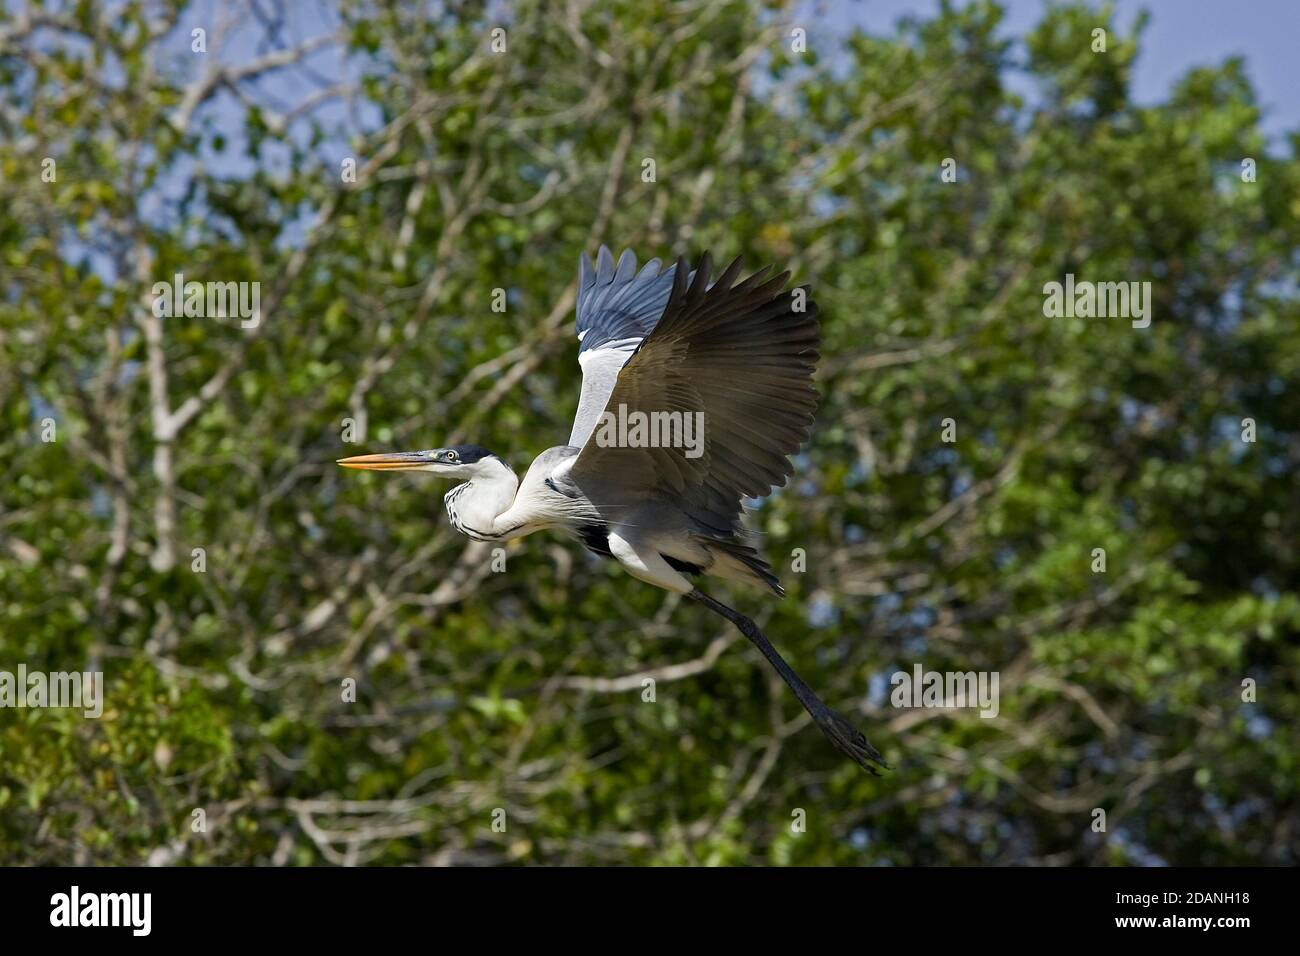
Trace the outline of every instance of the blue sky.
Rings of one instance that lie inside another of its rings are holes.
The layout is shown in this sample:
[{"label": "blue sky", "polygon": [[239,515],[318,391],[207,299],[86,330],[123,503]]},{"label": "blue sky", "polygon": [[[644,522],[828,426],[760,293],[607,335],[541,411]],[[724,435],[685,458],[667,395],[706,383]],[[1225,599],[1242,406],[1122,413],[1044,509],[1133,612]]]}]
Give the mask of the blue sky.
[{"label": "blue sky", "polygon": [[[1218,63],[1233,55],[1241,55],[1264,112],[1263,129],[1274,139],[1285,130],[1300,130],[1300,0],[1115,0],[1116,21],[1126,31],[1143,8],[1151,14],[1144,32],[1134,78],[1134,95],[1139,102],[1150,103],[1164,98],[1175,81],[1191,67]],[[842,17],[873,32],[886,32],[902,14],[933,15],[939,8],[939,0],[829,0],[831,20]],[[1007,12],[1005,26],[1009,34],[1022,35],[1040,20],[1047,4],[1044,0],[1000,0]]]},{"label": "blue sky", "polygon": [[[1118,28],[1127,32],[1144,8],[1151,16],[1140,41],[1140,51],[1133,78],[1134,96],[1139,103],[1153,103],[1165,99],[1174,83],[1194,66],[1217,64],[1234,55],[1242,56],[1263,112],[1262,128],[1277,146],[1284,131],[1300,130],[1300,0],[1113,0]],[[807,18],[810,36],[840,35],[854,25],[876,34],[891,34],[898,19],[905,15],[934,16],[940,9],[940,0],[805,0],[794,8]],[[1019,38],[1041,20],[1050,0],[998,0],[1006,11],[1004,33]],[[291,34],[304,37],[327,31],[338,23],[330,2],[295,7]],[[199,0],[183,19],[177,34],[181,50],[188,51],[190,26],[215,23],[219,0]],[[296,84],[287,70],[265,84],[264,89],[281,91],[290,103],[314,87]],[[322,51],[312,58],[319,72],[339,77],[342,66],[331,51]],[[243,58],[252,58],[258,45],[249,37]],[[959,7],[969,0],[952,0]]]}]

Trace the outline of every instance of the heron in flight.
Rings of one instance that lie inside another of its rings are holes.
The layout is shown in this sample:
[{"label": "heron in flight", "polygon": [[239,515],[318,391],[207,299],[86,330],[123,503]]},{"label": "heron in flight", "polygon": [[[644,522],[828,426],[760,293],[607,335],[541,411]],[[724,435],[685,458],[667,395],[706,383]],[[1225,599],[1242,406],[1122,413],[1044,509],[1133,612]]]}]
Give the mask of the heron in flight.
[{"label": "heron in flight", "polygon": [[[520,481],[506,460],[477,444],[351,457],[337,463],[353,469],[426,472],[462,481],[444,496],[450,524],[477,541],[500,542],[549,528],[568,532],[594,553],[619,562],[637,579],[697,601],[733,623],[765,656],[831,742],[869,772],[887,764],[849,720],[826,705],[794,671],[750,618],[706,594],[691,580],[706,575],[763,586],[780,596],[784,589],[741,523],[742,499],[762,497],[785,482],[793,470],[789,459],[810,436],[817,399],[812,380],[820,342],[817,308],[805,287],[787,291],[788,272],[770,276],[768,267],[738,282],[739,258],[711,282],[711,258],[706,252],[693,273],[683,259],[666,268],[655,258],[638,270],[635,255],[626,250],[616,262],[603,245],[594,265],[585,252],[580,259],[576,322],[583,385],[569,443],[541,452]],[[634,432],[611,436],[611,415],[630,421],[669,412],[662,422],[703,422],[703,441],[691,449],[681,441],[648,441]]]}]

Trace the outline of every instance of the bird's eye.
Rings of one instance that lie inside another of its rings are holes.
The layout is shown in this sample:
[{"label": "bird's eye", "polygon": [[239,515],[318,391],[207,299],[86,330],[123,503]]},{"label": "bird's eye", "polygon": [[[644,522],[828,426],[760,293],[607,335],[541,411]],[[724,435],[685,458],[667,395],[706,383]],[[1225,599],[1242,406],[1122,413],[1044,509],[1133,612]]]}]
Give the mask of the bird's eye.
[{"label": "bird's eye", "polygon": [[446,460],[450,462],[456,462],[458,459],[458,454],[454,451],[447,451],[445,455]]}]

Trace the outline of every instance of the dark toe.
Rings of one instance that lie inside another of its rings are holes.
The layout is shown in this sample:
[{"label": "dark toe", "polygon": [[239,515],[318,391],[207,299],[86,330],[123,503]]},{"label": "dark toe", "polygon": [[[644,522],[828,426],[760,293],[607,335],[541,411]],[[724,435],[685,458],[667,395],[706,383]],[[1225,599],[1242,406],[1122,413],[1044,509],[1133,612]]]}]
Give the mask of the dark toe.
[{"label": "dark toe", "polygon": [[873,764],[877,765],[886,770],[891,769],[882,756],[867,740],[863,734],[844,716],[828,708],[824,714],[815,716],[816,721],[823,732],[836,747],[852,759],[861,767],[876,776],[880,773]]}]

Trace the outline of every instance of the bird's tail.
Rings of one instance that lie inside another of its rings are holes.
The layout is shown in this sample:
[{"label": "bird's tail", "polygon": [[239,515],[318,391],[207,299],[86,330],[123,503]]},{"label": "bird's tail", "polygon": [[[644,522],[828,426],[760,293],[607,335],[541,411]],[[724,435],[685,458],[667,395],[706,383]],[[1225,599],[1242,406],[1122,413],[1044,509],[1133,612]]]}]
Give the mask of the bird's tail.
[{"label": "bird's tail", "polygon": [[707,573],[727,579],[764,585],[780,596],[784,596],[785,591],[773,569],[756,549],[741,539],[733,537],[714,537],[701,535],[698,539],[714,558],[714,563],[707,568]]}]

